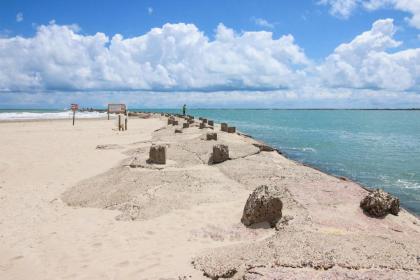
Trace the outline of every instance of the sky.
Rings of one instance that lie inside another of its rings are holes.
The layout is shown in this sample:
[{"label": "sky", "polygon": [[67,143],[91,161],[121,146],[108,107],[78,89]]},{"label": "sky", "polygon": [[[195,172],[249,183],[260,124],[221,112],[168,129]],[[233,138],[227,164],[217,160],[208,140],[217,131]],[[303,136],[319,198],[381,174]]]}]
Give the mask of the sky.
[{"label": "sky", "polygon": [[420,0],[265,0],[160,1],[122,0],[118,1],[68,0],[57,1],[1,0],[0,5],[0,108],[66,108],[71,102],[90,107],[103,107],[110,102],[125,102],[132,108],[174,108],[186,103],[189,107],[204,108],[405,108],[420,107]]}]

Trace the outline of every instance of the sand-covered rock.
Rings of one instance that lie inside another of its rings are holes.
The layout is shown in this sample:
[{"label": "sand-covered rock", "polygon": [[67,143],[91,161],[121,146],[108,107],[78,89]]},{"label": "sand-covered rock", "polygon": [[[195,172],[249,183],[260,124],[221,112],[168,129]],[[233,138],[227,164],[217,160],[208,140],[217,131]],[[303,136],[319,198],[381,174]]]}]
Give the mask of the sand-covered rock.
[{"label": "sand-covered rock", "polygon": [[281,199],[277,195],[273,188],[271,188],[265,185],[261,185],[252,192],[247,200],[243,211],[243,215],[241,221],[244,225],[249,226],[256,223],[267,222],[273,227],[279,221],[282,216],[282,209],[283,205]]},{"label": "sand-covered rock", "polygon": [[211,161],[214,164],[221,163],[229,159],[229,149],[227,145],[219,144],[213,146],[213,151]]},{"label": "sand-covered rock", "polygon": [[397,215],[399,211],[399,199],[383,191],[384,190],[377,189],[366,196],[362,199],[360,203],[360,207],[368,214],[375,217],[382,217],[390,213],[394,215]]}]

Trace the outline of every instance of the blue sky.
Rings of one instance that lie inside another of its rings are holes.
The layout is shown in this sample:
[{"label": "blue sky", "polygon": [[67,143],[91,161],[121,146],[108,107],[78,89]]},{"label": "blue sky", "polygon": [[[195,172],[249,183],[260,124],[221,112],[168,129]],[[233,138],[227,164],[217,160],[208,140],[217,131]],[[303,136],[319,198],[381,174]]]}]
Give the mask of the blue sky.
[{"label": "blue sky", "polygon": [[[32,106],[61,106],[73,100],[89,105],[100,106],[112,99],[153,107],[171,107],[185,101],[197,106],[224,107],[300,107],[304,106],[327,107],[417,107],[420,103],[418,96],[420,76],[420,0],[352,0],[252,1],[127,1],[56,1],[2,0],[0,4],[0,52],[0,82],[0,107]],[[168,92],[173,92],[177,100],[167,101]],[[125,73],[124,65],[132,67],[130,72]],[[161,30],[155,34],[150,30],[154,28]],[[224,39],[229,34],[229,43]]]}]

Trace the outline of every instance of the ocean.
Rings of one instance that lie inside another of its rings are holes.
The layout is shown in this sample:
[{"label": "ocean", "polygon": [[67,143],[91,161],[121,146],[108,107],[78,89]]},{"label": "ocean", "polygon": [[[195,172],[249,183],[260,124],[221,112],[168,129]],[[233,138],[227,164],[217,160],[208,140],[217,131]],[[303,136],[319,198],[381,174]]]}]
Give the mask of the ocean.
[{"label": "ocean", "polygon": [[[202,116],[218,122],[226,122],[237,127],[241,131],[267,143],[279,149],[290,158],[315,167],[328,173],[340,176],[345,176],[370,188],[381,188],[399,197],[403,207],[416,214],[420,214],[420,111],[410,110],[393,111],[389,110],[268,110],[229,109],[190,109],[187,113],[197,117]],[[70,118],[71,112],[65,112],[58,110],[47,111],[39,110],[0,110],[0,120],[42,118]],[[107,113],[78,113],[79,117],[89,118],[103,116]],[[139,109],[138,111],[146,111],[180,113],[180,110]]]}]

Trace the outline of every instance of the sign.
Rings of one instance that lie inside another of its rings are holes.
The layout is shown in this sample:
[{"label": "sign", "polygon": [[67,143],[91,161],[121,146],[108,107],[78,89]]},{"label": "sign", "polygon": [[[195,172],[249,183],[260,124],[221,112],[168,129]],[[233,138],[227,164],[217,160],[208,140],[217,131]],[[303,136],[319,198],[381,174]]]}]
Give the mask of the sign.
[{"label": "sign", "polygon": [[71,104],[71,109],[73,112],[73,127],[75,123],[75,114],[78,109],[79,109],[78,104]]},{"label": "sign", "polygon": [[118,113],[116,114],[122,113],[126,113],[126,105],[124,104],[108,104],[108,114],[111,113]]},{"label": "sign", "polygon": [[112,113],[121,114],[125,114],[127,113],[127,109],[125,104],[108,104],[108,119],[108,121],[110,117],[109,116]]}]

